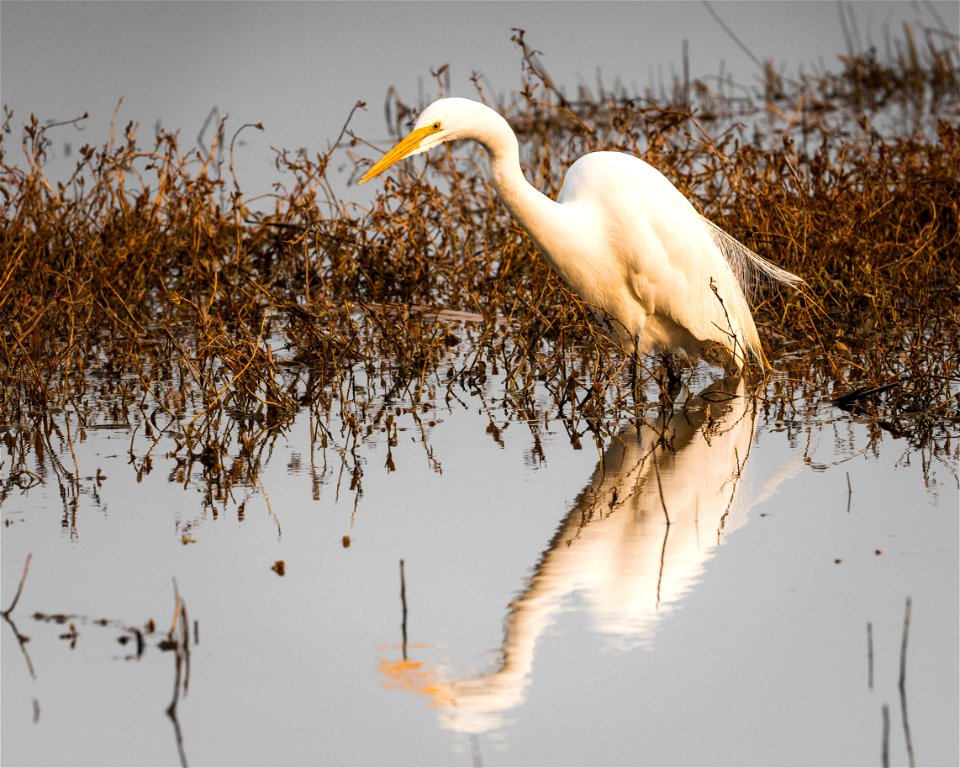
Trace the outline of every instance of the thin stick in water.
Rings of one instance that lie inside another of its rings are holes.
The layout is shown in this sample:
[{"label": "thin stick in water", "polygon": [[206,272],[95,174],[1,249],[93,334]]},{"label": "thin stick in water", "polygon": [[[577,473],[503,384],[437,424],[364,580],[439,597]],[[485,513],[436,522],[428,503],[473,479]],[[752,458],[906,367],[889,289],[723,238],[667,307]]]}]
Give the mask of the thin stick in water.
[{"label": "thin stick in water", "polygon": [[889,768],[889,709],[887,704],[882,704],[882,720],[883,724],[882,733],[882,767]]},{"label": "thin stick in water", "polygon": [[402,614],[402,655],[404,660],[407,660],[407,609],[405,579],[405,569],[404,560],[400,559],[400,566],[401,590]]},{"label": "thin stick in water", "polygon": [[27,556],[19,583],[14,597],[10,605],[6,610],[2,611],[2,615],[5,617],[9,617],[17,604],[22,592],[28,572],[33,553],[27,554]]},{"label": "thin stick in water", "polygon": [[656,449],[654,449],[651,454],[655,471],[661,504],[665,517],[668,528],[671,524],[671,522],[665,502],[658,464],[656,456]]},{"label": "thin stick in water", "polygon": [[910,768],[915,767],[915,761],[908,718],[905,688],[906,658],[911,610],[911,597],[906,598],[902,640],[901,645],[900,672],[898,685],[900,696],[901,712]]}]

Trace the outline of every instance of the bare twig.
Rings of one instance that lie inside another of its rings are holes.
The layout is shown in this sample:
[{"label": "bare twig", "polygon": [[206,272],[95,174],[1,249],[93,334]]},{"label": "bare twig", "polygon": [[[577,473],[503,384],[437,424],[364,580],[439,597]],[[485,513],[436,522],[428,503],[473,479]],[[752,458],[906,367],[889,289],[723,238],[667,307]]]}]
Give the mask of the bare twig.
[{"label": "bare twig", "polygon": [[13,599],[8,608],[2,611],[2,615],[5,617],[9,617],[19,601],[27,576],[32,557],[32,553],[27,555],[17,589]]},{"label": "bare twig", "polygon": [[407,660],[407,616],[408,614],[406,596],[405,571],[404,559],[400,559],[400,569],[401,591],[400,591],[402,607],[402,649],[403,659]]},{"label": "bare twig", "polygon": [[906,675],[906,659],[911,610],[911,597],[906,597],[900,659],[900,671],[898,685],[901,708],[901,713],[907,750],[909,763],[911,767],[915,766],[915,761],[907,710],[906,691],[905,687]]}]

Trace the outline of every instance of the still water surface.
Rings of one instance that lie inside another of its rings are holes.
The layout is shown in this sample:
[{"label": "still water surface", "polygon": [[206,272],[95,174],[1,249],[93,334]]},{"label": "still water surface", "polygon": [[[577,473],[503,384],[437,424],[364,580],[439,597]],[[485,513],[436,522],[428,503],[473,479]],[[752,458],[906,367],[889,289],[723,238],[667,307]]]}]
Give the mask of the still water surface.
[{"label": "still water surface", "polygon": [[[66,515],[55,473],[33,466],[42,483],[7,495],[3,508],[2,606],[11,604],[27,553],[33,553],[29,574],[2,641],[3,764],[383,765],[880,764],[886,711],[891,763],[958,763],[958,486],[956,464],[921,453],[819,401],[804,406],[802,420],[780,421],[736,381],[713,382],[735,398],[692,399],[687,410],[629,425],[599,449],[572,446],[561,424],[546,417],[534,425],[495,416],[503,384],[492,379],[483,392],[447,404],[438,398],[422,416],[427,432],[400,416],[389,468],[386,432],[362,444],[363,496],[357,503],[332,454],[312,448],[307,410],[276,443],[257,481],[216,500],[160,450],[140,480],[129,450],[142,457],[147,441],[130,427],[88,429],[43,459],[77,467],[81,492],[75,515]],[[189,616],[189,664],[157,646],[175,613],[174,580]],[[151,620],[158,625],[138,657],[133,628]],[[907,599],[911,604],[906,655],[901,657]],[[176,691],[175,719],[166,714]]]}]

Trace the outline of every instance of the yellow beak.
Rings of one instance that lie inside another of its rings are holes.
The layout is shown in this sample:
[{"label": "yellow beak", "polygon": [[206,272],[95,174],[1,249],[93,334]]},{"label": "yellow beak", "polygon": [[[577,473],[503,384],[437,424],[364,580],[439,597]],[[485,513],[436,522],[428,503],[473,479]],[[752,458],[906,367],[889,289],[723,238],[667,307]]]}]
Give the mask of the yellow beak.
[{"label": "yellow beak", "polygon": [[403,139],[380,159],[374,166],[369,169],[359,182],[360,185],[375,177],[400,160],[416,152],[424,138],[435,131],[432,125],[414,130]]}]

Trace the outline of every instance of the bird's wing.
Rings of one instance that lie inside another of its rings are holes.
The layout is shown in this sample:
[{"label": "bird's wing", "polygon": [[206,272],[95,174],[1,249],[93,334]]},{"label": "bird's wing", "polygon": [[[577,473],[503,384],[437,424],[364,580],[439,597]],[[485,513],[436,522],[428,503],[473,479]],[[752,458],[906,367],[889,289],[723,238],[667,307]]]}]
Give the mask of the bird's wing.
[{"label": "bird's wing", "polygon": [[[601,257],[591,261],[597,277],[584,283],[595,287],[596,303],[612,312],[633,334],[643,328],[646,346],[696,348],[692,340],[717,342],[741,357],[745,347],[762,360],[760,343],[744,289],[763,277],[792,286],[802,282],[798,277],[767,262],[700,215],[683,194],[657,170],[639,158],[617,153],[599,152],[582,157],[569,170],[558,202],[584,203],[595,213],[596,233],[603,236],[613,258]],[[592,251],[585,248],[580,260],[590,260]]]},{"label": "bird's wing", "polygon": [[762,351],[750,308],[741,286],[741,277],[760,264],[771,266],[720,230],[711,226],[676,188],[658,173],[647,178],[642,190],[631,203],[634,209],[628,219],[624,210],[620,216],[621,225],[632,232],[621,239],[629,245],[624,252],[626,266],[636,294],[655,322],[648,322],[654,346],[691,348],[687,333],[699,342],[714,342],[732,351],[736,358],[743,359],[748,351],[762,360]]}]

